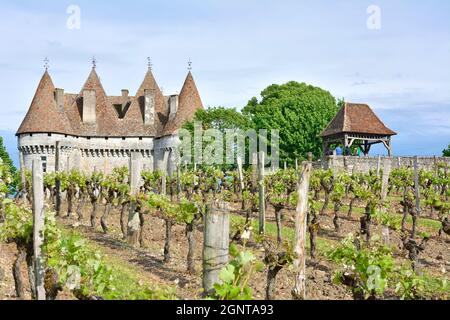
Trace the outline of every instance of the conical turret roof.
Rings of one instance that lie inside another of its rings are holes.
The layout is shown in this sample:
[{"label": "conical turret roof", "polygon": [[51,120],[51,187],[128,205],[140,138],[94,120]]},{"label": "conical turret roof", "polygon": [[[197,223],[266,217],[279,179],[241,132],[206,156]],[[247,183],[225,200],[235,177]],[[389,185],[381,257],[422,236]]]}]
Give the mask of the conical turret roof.
[{"label": "conical turret roof", "polygon": [[174,119],[168,122],[164,129],[162,136],[174,134],[176,130],[180,129],[186,121],[191,121],[195,114],[198,109],[204,109],[195,81],[191,72],[189,71],[179,96],[179,105],[177,113]]},{"label": "conical turret roof", "polygon": [[17,133],[17,134],[36,133],[50,133],[71,134],[72,130],[69,122],[63,108],[58,107],[55,100],[55,87],[47,70],[45,72],[41,79],[30,107]]}]

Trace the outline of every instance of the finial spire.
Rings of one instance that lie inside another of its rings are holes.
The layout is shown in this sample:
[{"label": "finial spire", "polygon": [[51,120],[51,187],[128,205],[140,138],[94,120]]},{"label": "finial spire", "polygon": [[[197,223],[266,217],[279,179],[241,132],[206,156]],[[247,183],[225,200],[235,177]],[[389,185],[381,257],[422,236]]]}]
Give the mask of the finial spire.
[{"label": "finial spire", "polygon": [[147,57],[147,63],[149,72],[150,71],[152,71],[152,67],[153,67],[152,61],[150,57]]},{"label": "finial spire", "polygon": [[49,62],[50,62],[48,58],[49,57],[45,57],[44,61],[44,65],[45,71],[48,71],[49,67],[50,67]]},{"label": "finial spire", "polygon": [[92,61],[92,65],[94,70],[95,69],[97,65],[97,61],[95,57],[96,56],[93,56]]},{"label": "finial spire", "polygon": [[189,58],[188,63],[188,70],[191,71],[192,71],[192,63],[191,58]]}]

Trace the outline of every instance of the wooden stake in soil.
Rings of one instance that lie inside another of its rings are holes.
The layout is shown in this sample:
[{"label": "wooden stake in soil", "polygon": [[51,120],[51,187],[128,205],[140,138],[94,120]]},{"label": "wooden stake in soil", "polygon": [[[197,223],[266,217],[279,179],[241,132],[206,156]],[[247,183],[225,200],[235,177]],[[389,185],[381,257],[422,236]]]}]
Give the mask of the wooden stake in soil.
[{"label": "wooden stake in soil", "polygon": [[416,205],[416,209],[418,214],[420,214],[420,194],[419,175],[418,158],[419,157],[415,156],[414,161],[414,178]]},{"label": "wooden stake in soil", "polygon": [[167,193],[167,177],[168,161],[170,153],[170,151],[169,150],[165,150],[163,160],[162,180],[161,194],[166,195]]},{"label": "wooden stake in soil", "polygon": [[220,202],[214,205],[208,205],[204,219],[205,223],[204,232],[203,259],[203,282],[204,294],[207,295],[211,293],[214,289],[214,284],[219,283],[219,274],[222,268],[226,266],[228,262],[229,248],[229,212],[227,204],[223,202]]},{"label": "wooden stake in soil", "polygon": [[378,177],[380,175],[381,163],[381,157],[382,156],[378,155],[377,162],[376,173]]},{"label": "wooden stake in soil", "polygon": [[33,213],[33,247],[34,253],[33,258],[36,292],[36,296],[37,300],[46,300],[46,297],[44,285],[45,272],[43,264],[44,259],[41,251],[41,247],[44,241],[44,204],[43,179],[42,164],[40,160],[33,160],[32,175],[33,203],[32,209]]},{"label": "wooden stake in soil", "polygon": [[[60,216],[61,212],[61,183],[60,179],[56,176],[55,183],[55,189],[56,195],[55,206],[56,216]],[[55,172],[58,174],[60,171],[60,155],[61,145],[60,147],[61,142],[57,140],[55,147]]]},{"label": "wooden stake in soil", "polygon": [[302,165],[302,171],[300,177],[298,188],[298,202],[296,210],[295,223],[295,239],[294,250],[295,258],[293,263],[295,275],[295,283],[292,292],[293,300],[304,300],[306,297],[306,241],[307,221],[308,199],[308,195],[311,171],[312,170],[312,166],[311,162],[307,162]]},{"label": "wooden stake in soil", "polygon": [[413,216],[413,225],[412,229],[411,238],[414,238],[416,229],[417,221],[417,220],[420,215],[420,210],[421,212],[420,205],[420,192],[419,177],[419,173],[418,158],[416,155],[414,158],[414,181],[415,193],[416,211]]},{"label": "wooden stake in soil", "polygon": [[240,186],[240,192],[242,193],[244,189],[244,183],[243,172],[242,163],[242,159],[239,155],[237,158],[237,160],[238,170]]},{"label": "wooden stake in soil", "polygon": [[259,154],[258,161],[258,178],[259,200],[259,233],[261,234],[265,234],[265,186],[264,182],[265,172],[264,173],[265,165],[265,159],[264,155],[265,156],[264,152],[260,152]]},{"label": "wooden stake in soil", "polygon": [[[128,235],[127,239],[130,244],[134,246],[137,245],[139,236],[140,226],[140,221],[139,214],[136,210],[137,205],[135,201],[130,201],[130,210],[128,220]],[[138,152],[132,152],[130,162],[130,190],[132,196],[136,196],[139,192],[139,185],[141,170],[141,154]]]},{"label": "wooden stake in soil", "polygon": [[[385,212],[386,211],[386,207],[384,205],[385,200],[386,202],[387,197],[389,178],[391,170],[391,163],[390,159],[384,159],[383,164],[382,182],[381,189],[381,196],[382,206],[381,210]],[[385,245],[389,245],[390,241],[390,237],[389,226],[383,224],[382,227],[382,238],[383,242]]]},{"label": "wooden stake in soil", "polygon": [[25,166],[24,159],[23,151],[21,149],[19,153],[20,165],[21,182],[22,186],[21,195],[22,200],[26,200],[27,193],[30,191],[26,189],[26,176],[25,172],[26,170]]}]

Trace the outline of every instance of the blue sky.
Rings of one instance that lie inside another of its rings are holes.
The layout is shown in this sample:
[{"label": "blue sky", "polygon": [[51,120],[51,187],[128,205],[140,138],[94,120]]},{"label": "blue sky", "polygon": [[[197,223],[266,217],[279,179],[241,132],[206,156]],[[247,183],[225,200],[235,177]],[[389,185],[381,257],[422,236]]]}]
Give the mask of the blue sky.
[{"label": "blue sky", "polygon": [[[29,106],[43,70],[43,60],[47,55],[50,60],[50,71],[56,86],[64,88],[68,92],[78,93],[91,68],[90,60],[94,54],[98,61],[97,69],[108,95],[118,95],[124,87],[135,93],[146,71],[146,56],[152,57],[155,77],[166,93],[174,93],[180,90],[185,77],[188,57],[194,62],[193,71],[205,105],[242,108],[252,96],[258,96],[262,89],[273,83],[282,83],[292,80],[313,84],[328,90],[336,97],[342,97],[351,102],[369,103],[387,125],[399,133],[394,139],[394,153],[400,155],[438,155],[450,141],[450,2],[446,0],[416,1],[397,0],[283,1],[250,0],[230,1],[49,1],[28,1],[2,1],[0,13],[0,33],[3,48],[0,52],[0,130],[9,136],[16,131]],[[369,30],[366,23],[369,16],[366,9],[371,5],[377,5],[381,11],[381,30]],[[77,5],[81,10],[81,29],[73,30],[67,29],[68,5]],[[381,147],[374,152],[382,152]]]}]

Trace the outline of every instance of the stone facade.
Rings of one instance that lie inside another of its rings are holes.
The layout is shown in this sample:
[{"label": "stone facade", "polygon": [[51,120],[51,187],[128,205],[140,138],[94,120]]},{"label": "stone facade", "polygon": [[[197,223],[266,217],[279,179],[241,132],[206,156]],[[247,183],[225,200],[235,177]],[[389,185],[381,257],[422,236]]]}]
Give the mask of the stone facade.
[{"label": "stone facade", "polygon": [[57,134],[29,134],[19,136],[18,143],[20,153],[23,158],[24,165],[26,169],[31,170],[33,160],[41,160],[45,171],[50,172],[55,172],[56,144],[58,140],[60,147],[60,170],[65,171],[69,171],[75,169],[88,173],[95,171],[102,172],[109,175],[115,167],[129,166],[132,152],[139,152],[141,155],[143,170],[164,170],[163,161],[165,152],[169,152],[168,172],[172,173],[176,167],[175,149],[180,140],[176,135],[157,139],[151,138],[91,138],[75,137]]}]

